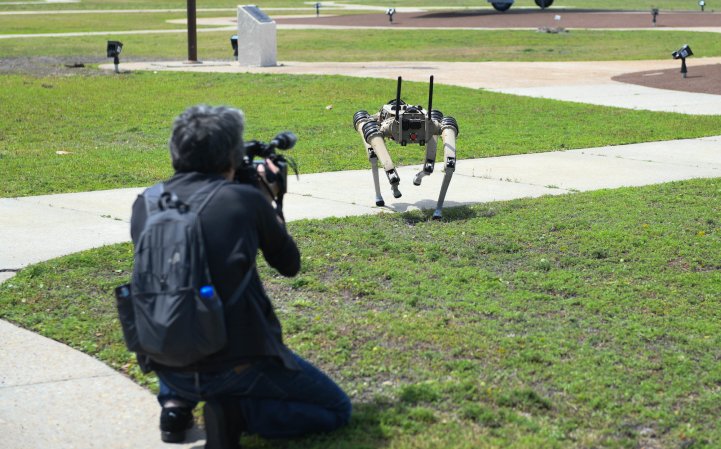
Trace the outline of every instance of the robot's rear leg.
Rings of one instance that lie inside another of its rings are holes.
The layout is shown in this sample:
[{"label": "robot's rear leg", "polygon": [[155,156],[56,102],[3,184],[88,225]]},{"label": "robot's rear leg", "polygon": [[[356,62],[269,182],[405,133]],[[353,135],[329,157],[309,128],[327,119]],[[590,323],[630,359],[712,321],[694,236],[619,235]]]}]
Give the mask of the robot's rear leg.
[{"label": "robot's rear leg", "polygon": [[440,220],[442,217],[442,211],[443,205],[448,188],[452,177],[455,170],[455,158],[448,157],[446,163],[445,172],[441,187],[436,209],[433,214],[433,219]]},{"label": "robot's rear leg", "polygon": [[378,160],[377,156],[371,148],[367,148],[368,153],[368,157],[371,165],[374,185],[375,191],[375,202],[376,206],[384,206],[385,204],[384,200],[381,194],[380,187],[379,179]]},{"label": "robot's rear leg", "polygon": [[456,138],[459,131],[457,121],[452,117],[445,117],[442,121],[442,137],[444,145],[445,169],[445,173],[436,209],[433,214],[433,219],[442,219],[442,209],[449,184],[455,170],[456,162]]}]

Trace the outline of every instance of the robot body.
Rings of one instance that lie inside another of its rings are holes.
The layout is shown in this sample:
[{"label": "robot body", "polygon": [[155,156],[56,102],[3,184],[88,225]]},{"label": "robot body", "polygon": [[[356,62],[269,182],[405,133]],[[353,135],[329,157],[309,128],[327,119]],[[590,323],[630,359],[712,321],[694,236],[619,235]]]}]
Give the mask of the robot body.
[{"label": "robot body", "polygon": [[439,136],[442,140],[444,156],[444,176],[436,208],[433,214],[434,219],[442,219],[442,209],[449,184],[455,169],[456,159],[456,138],[459,132],[458,124],[453,117],[444,117],[442,112],[432,109],[433,83],[433,75],[430,79],[428,109],[418,106],[408,105],[400,99],[402,78],[398,78],[396,99],[383,106],[377,114],[371,115],[362,109],[354,115],[354,126],[363,139],[371,166],[373,176],[377,207],[385,204],[380,191],[378,165],[379,158],[388,179],[394,198],[401,198],[401,193],[398,187],[400,178],[385,143],[385,139],[393,140],[403,146],[416,144],[426,148],[426,152],[422,170],[414,176],[413,185],[420,186],[423,178],[433,173],[435,165]]}]

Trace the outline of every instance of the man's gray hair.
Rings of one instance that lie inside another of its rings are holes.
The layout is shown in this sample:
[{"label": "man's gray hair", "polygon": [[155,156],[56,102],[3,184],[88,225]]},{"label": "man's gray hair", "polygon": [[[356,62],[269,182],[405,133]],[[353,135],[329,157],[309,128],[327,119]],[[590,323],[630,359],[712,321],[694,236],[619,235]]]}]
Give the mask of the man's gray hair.
[{"label": "man's gray hair", "polygon": [[223,173],[236,166],[244,156],[244,144],[243,140],[244,120],[243,112],[237,109],[223,106],[215,107],[204,105],[197,105],[189,108],[175,119],[169,144],[173,168],[178,172],[187,172],[194,171],[206,173]]}]

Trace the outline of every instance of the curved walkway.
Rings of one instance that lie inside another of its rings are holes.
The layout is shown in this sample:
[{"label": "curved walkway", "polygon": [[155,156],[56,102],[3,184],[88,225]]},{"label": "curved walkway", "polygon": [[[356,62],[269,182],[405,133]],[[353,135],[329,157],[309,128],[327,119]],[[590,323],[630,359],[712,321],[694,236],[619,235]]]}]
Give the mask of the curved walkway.
[{"label": "curved walkway", "polygon": [[[721,96],[657,89],[614,81],[614,77],[632,72],[678,68],[678,61],[668,60],[644,61],[565,62],[461,62],[415,61],[327,63],[321,62],[284,62],[275,67],[243,67],[234,62],[208,62],[191,66],[182,62],[160,62],[120,63],[123,70],[181,71],[204,72],[293,74],[335,75],[395,79],[401,75],[404,80],[426,82],[433,74],[437,83],[473,88],[483,88],[496,92],[625,108],[699,115],[721,115]],[[721,57],[708,58],[696,58],[688,65],[692,71],[694,65],[721,64]],[[113,70],[113,64],[102,64],[101,69]]]},{"label": "curved walkway", "polygon": [[[3,436],[3,447],[29,449],[125,448],[129,449],[163,447],[202,448],[202,433],[195,428],[187,444],[167,446],[160,442],[157,427],[159,409],[151,394],[95,359],[0,320],[0,432]],[[471,160],[460,160],[448,193],[446,207],[459,205],[624,186],[637,186],[693,178],[721,176],[721,136],[706,138]],[[129,240],[129,208],[140,188],[107,191],[0,199],[0,279],[10,277],[13,271],[38,261],[89,248]],[[425,179],[421,187],[412,186],[411,177],[421,166],[399,168],[403,198],[395,199],[383,189],[388,207],[374,208],[370,170],[305,175],[291,180],[285,209],[288,219],[342,216],[433,207],[439,189],[440,173]],[[442,77],[435,70],[439,63],[413,63],[379,64],[294,64],[268,69],[251,69],[279,73],[336,73],[394,78],[401,74],[407,79],[426,80],[429,73],[435,73],[439,82],[488,88],[493,80],[496,90],[579,86],[578,72],[590,77],[582,82],[605,82],[618,68],[628,72],[627,63],[576,64],[576,73],[563,72],[548,62],[527,73],[514,66],[506,66],[508,77],[489,76],[483,80],[468,80],[464,74],[483,72],[474,68],[443,64]],[[183,64],[155,63],[144,68],[152,70],[199,69]],[[605,87],[594,90],[579,87],[577,101],[587,100],[590,93],[603,95]],[[668,90],[648,105],[668,110]],[[708,109],[721,113],[721,96],[710,96]],[[241,71],[237,66],[216,64],[212,67]],[[643,69],[649,69],[649,62],[643,62]]]}]

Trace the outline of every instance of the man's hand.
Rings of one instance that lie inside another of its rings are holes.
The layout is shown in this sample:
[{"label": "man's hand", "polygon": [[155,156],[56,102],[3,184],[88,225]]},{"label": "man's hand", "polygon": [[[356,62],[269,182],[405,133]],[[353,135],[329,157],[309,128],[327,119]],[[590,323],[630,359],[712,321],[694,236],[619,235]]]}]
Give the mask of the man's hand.
[{"label": "man's hand", "polygon": [[270,159],[265,159],[265,163],[257,166],[257,172],[259,176],[261,184],[261,190],[268,201],[272,204],[280,191],[280,186],[277,181],[277,175],[280,170]]}]

